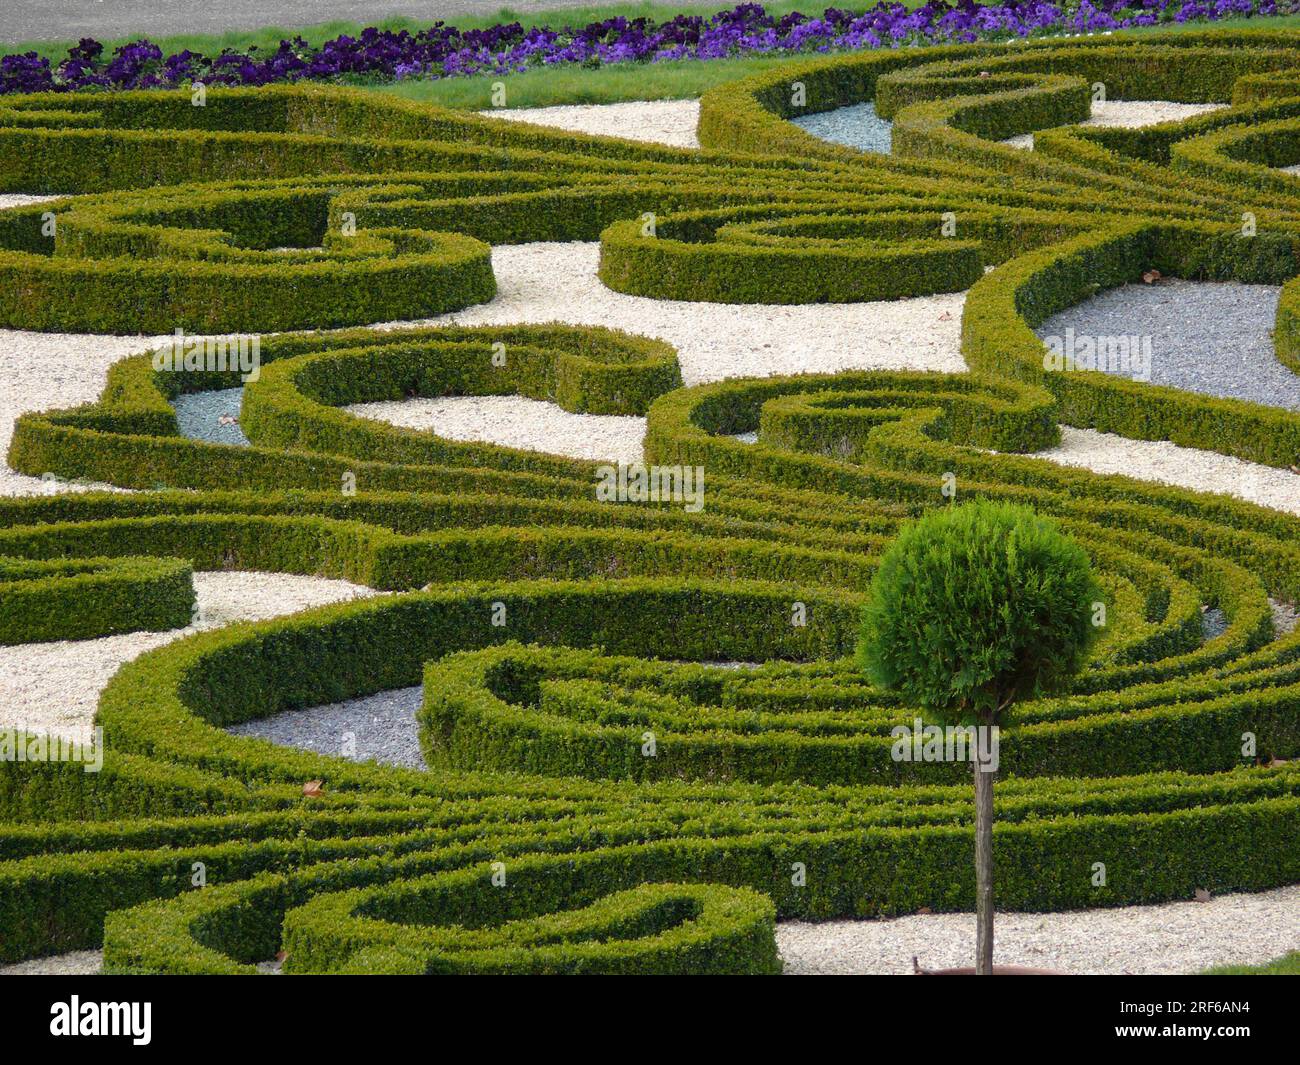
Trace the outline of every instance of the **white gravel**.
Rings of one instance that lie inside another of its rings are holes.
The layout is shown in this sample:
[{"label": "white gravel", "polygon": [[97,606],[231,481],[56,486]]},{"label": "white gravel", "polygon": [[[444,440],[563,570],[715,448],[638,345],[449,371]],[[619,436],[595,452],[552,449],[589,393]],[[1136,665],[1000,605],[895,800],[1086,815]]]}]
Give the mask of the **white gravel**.
[{"label": "white gravel", "polygon": [[613,292],[598,280],[599,247],[597,243],[537,243],[493,248],[492,260],[499,292],[492,301],[428,321],[471,325],[556,322],[603,326],[661,338],[677,347],[684,382],[689,385],[736,377],[835,372],[847,369],[924,369],[959,372],[966,368],[960,353],[960,318],[964,295],[949,294],[883,302],[805,305],[747,305],[657,300]]},{"label": "white gravel", "polygon": [[[1225,895],[1205,903],[1185,902],[1049,914],[997,913],[995,919],[995,963],[1057,970],[1075,974],[1185,974],[1224,964],[1261,964],[1300,948],[1300,884],[1263,893]],[[937,969],[973,965],[975,929],[974,914],[936,914],[886,920],[779,923],[776,936],[787,974],[904,974],[912,972],[912,957],[917,957],[922,968]]]},{"label": "white gravel", "polygon": [[87,487],[18,474],[1,461],[9,448],[15,419],[22,413],[75,406],[97,400],[104,387],[108,367],[126,357],[157,347],[166,337],[118,337],[0,330],[0,495],[36,495]]},{"label": "white gravel", "polygon": [[1300,514],[1300,477],[1286,470],[1261,465],[1207,451],[1181,447],[1165,441],[1141,441],[1095,431],[1061,426],[1062,440],[1059,446],[1034,454],[1061,465],[1083,467],[1098,473],[1120,474],[1198,491],[1224,493],[1281,511]]},{"label": "white gravel", "polygon": [[344,408],[354,414],[408,428],[431,431],[440,436],[460,441],[486,441],[500,445],[573,457],[629,463],[641,461],[645,424],[644,417],[574,414],[554,404],[518,396],[465,396],[416,399],[355,404]]},{"label": "white gravel", "polygon": [[94,639],[18,645],[0,647],[0,728],[19,728],[64,736],[84,742],[88,740],[101,690],[122,665],[141,654],[198,631],[215,628],[239,620],[262,620],[332,603],[376,595],[374,590],[345,581],[294,575],[244,571],[238,572],[196,572],[193,578],[197,601],[196,625],[160,633],[141,632]]},{"label": "white gravel", "polygon": [[[1260,893],[1224,895],[1201,904],[1193,901],[1048,914],[998,913],[995,918],[995,964],[1027,966],[1081,975],[1170,975],[1195,973],[1220,964],[1254,965],[1265,963],[1300,947],[1300,885]],[[815,923],[791,921],[777,923],[776,936],[786,975],[911,974],[913,956],[927,970],[971,965],[975,932],[973,914],[912,915],[890,920],[850,920]],[[99,951],[81,951],[0,967],[0,975],[86,974],[96,972],[102,963]]]},{"label": "white gravel", "polygon": [[[1085,126],[1139,128],[1166,122],[1183,120],[1225,108],[1228,104],[1213,103],[1205,104],[1193,104],[1164,101],[1107,101],[1093,103],[1090,118],[1079,124]],[[1025,149],[1033,149],[1033,133],[1029,133],[1006,139],[1001,142],[1013,147]]]},{"label": "white gravel", "polygon": [[596,105],[555,106],[538,108],[495,109],[478,112],[485,117],[546,126],[576,132],[656,143],[685,148],[699,148],[697,133],[700,102],[692,100],[630,102]]},{"label": "white gravel", "polygon": [[0,976],[9,975],[19,976],[32,975],[82,976],[98,974],[102,967],[102,950],[85,950],[39,958],[23,962],[5,965],[0,965]]},{"label": "white gravel", "polygon": [[32,203],[47,203],[51,200],[58,200],[59,196],[30,196],[20,192],[0,192],[0,212],[7,207],[24,207]]}]

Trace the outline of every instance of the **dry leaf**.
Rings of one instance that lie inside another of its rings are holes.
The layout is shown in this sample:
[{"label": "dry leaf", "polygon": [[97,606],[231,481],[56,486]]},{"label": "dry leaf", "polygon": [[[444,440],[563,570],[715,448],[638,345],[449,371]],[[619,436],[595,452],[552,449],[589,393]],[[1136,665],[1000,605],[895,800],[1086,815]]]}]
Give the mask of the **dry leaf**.
[{"label": "dry leaf", "polygon": [[952,319],[952,314],[948,311],[944,311],[939,315],[938,320],[943,321],[948,321]]},{"label": "dry leaf", "polygon": [[921,907],[915,913],[919,914],[927,915],[933,912],[930,907]]},{"label": "dry leaf", "polygon": [[235,424],[238,420],[235,416],[227,414],[223,414],[218,417],[218,424],[225,425]]},{"label": "dry leaf", "polygon": [[1196,902],[1205,903],[1211,901],[1211,893],[1202,888],[1197,888],[1195,891],[1194,898]]},{"label": "dry leaf", "polygon": [[307,797],[320,797],[323,793],[323,781],[319,780],[313,780],[306,782],[303,786],[303,795]]},{"label": "dry leaf", "polygon": [[1162,277],[1161,273],[1157,270],[1152,269],[1143,273],[1142,278],[1145,284],[1151,284],[1161,279]]},{"label": "dry leaf", "polygon": [[1285,759],[1281,759],[1274,757],[1266,764],[1270,767],[1275,767],[1288,764],[1290,760]]},{"label": "dry leaf", "polygon": [[983,78],[987,78],[991,77],[991,72],[987,71],[981,71],[978,73],[978,77]]},{"label": "dry leaf", "polygon": [[274,960],[278,963],[283,963],[287,959],[288,955],[286,951],[280,950],[275,956]]}]

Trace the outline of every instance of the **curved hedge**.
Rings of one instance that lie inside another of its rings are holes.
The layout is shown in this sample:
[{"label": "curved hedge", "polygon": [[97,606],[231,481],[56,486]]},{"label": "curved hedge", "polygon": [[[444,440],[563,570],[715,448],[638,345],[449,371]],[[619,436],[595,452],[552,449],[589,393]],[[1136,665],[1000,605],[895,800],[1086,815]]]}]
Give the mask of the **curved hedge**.
[{"label": "curved hedge", "polygon": [[138,557],[25,560],[0,557],[0,645],[63,640],[85,639],[137,631],[163,631],[189,625],[194,601],[191,582],[192,566],[178,559]]},{"label": "curved hedge", "polygon": [[[1279,162],[1244,131],[1292,120],[1295,33],[1227,32],[902,50],[797,62],[707,94],[698,153],[554,133],[335,88],[211,91],[207,109],[167,93],[7,99],[0,108],[0,188],[73,197],[0,214],[0,261],[14,270],[4,321],[25,328],[242,331],[407,319],[489,298],[487,243],[600,239],[606,283],[640,295],[725,302],[844,300],[971,288],[961,328],[969,375],[858,371],[682,387],[674,351],[661,341],[558,325],[359,329],[262,337],[262,371],[243,394],[248,448],[200,443],[179,435],[172,399],[241,383],[235,370],[155,369],[149,354],[113,366],[98,404],[19,417],[8,457],[15,469],[142,490],[0,498],[0,640],[63,639],[188,623],[193,569],[249,569],[347,578],[394,594],[189,636],[126,664],[102,693],[103,771],[63,762],[0,760],[0,960],[103,945],[109,971],[246,973],[284,949],[287,972],[777,972],[773,921],[968,909],[974,900],[970,790],[954,763],[896,759],[893,730],[917,717],[851,668],[860,601],[881,550],[910,516],[971,494],[1016,500],[1050,514],[1087,549],[1102,580],[1107,628],[1070,692],[1020,705],[1004,740],[996,841],[1003,904],[1030,911],[1133,904],[1300,881],[1300,632],[1275,629],[1273,603],[1300,600],[1300,518],[1236,500],[1058,466],[1033,457],[1070,424],[1185,444],[1284,467],[1300,459],[1295,413],[1085,373],[1048,371],[1032,327],[1072,303],[1154,268],[1168,275],[1285,283],[1274,339],[1291,360],[1300,204],[1287,182],[1248,183],[1233,168],[1187,169],[1204,145],[1252,171]],[[647,415],[646,460],[705,468],[705,507],[601,500],[596,465],[395,429],[339,410],[356,401],[447,394],[533,396],[576,412]],[[422,772],[283,748],[226,732],[228,724],[424,682]],[[1150,131],[1052,130],[1028,157],[993,140],[1079,117],[1095,80],[1117,95],[1239,102],[1238,108]],[[788,123],[795,80],[812,110],[873,98],[896,119],[896,155],[876,158],[815,141]]]}]

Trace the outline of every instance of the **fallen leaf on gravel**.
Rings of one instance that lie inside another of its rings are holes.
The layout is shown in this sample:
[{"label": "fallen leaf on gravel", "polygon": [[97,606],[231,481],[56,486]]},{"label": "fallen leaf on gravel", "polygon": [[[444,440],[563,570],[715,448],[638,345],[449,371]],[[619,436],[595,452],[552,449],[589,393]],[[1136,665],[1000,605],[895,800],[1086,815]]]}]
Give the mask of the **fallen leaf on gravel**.
[{"label": "fallen leaf on gravel", "polygon": [[1195,892],[1194,898],[1196,902],[1205,903],[1211,901],[1211,893],[1202,888],[1197,888]]},{"label": "fallen leaf on gravel", "polygon": [[274,960],[278,963],[283,963],[287,959],[288,955],[286,951],[280,950],[275,956]]},{"label": "fallen leaf on gravel", "polygon": [[943,311],[939,316],[938,320],[943,321],[948,321],[952,319],[952,314],[948,311]]},{"label": "fallen leaf on gravel", "polygon": [[320,797],[323,793],[323,781],[319,780],[307,781],[303,786],[303,795],[307,797]]},{"label": "fallen leaf on gravel", "polygon": [[1145,284],[1151,284],[1161,279],[1162,277],[1161,273],[1157,270],[1152,269],[1143,273],[1142,278]]}]

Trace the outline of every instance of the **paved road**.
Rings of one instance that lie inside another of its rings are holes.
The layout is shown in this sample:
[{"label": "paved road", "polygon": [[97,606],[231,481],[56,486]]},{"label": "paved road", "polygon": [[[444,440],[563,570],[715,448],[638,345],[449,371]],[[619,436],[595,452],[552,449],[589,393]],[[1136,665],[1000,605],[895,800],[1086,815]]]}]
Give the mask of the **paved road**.
[{"label": "paved road", "polygon": [[[507,0],[0,0],[0,43],[56,39],[61,40],[90,36],[103,39],[139,34],[154,36],[185,33],[215,33],[274,25],[294,27],[341,19],[364,22],[397,15],[426,19],[430,22],[460,14],[492,14],[507,5]],[[584,0],[509,0],[509,7],[521,13],[580,5]]]}]

